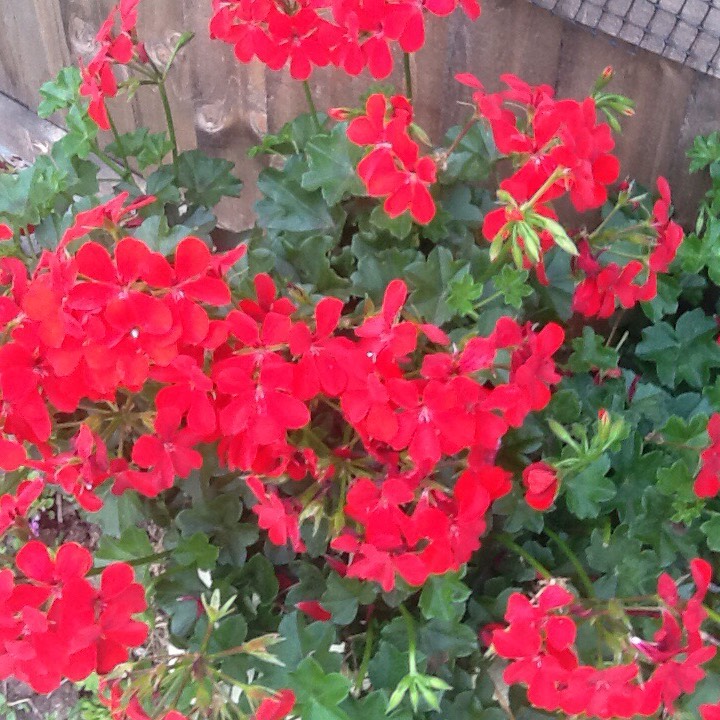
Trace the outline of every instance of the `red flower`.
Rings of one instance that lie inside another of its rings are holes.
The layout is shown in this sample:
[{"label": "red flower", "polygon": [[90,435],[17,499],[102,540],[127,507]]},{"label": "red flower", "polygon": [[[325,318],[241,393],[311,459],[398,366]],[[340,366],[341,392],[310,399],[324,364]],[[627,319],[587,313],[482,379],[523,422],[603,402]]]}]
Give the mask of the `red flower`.
[{"label": "red flower", "polygon": [[424,224],[430,222],[435,214],[435,205],[428,188],[436,181],[436,164],[430,157],[419,157],[419,145],[413,141],[408,134],[407,129],[412,121],[412,109],[407,99],[398,95],[388,101],[384,95],[374,94],[369,97],[366,104],[366,115],[354,119],[348,126],[348,137],[354,144],[375,146],[358,164],[358,174],[363,181],[370,196],[385,197],[384,209],[390,217],[396,217],[408,210],[417,223]]},{"label": "red flower", "polygon": [[707,427],[707,432],[711,443],[701,454],[701,463],[700,470],[694,481],[693,490],[698,497],[705,498],[715,497],[720,491],[720,414],[715,413],[710,417]]},{"label": "red flower", "polygon": [[269,531],[268,538],[276,545],[284,546],[289,539],[293,548],[297,552],[305,551],[305,546],[300,536],[298,517],[292,506],[292,502],[288,499],[282,500],[276,492],[267,492],[261,481],[253,476],[246,479],[247,486],[259,502],[251,509],[258,517],[258,523],[260,527]]},{"label": "red flower", "polygon": [[4,241],[12,239],[13,235],[12,229],[8,226],[4,224],[0,223],[0,241]]},{"label": "red flower", "polygon": [[292,710],[295,704],[295,695],[290,689],[282,689],[275,696],[264,698],[251,720],[283,720]]},{"label": "red flower", "polygon": [[31,481],[25,481],[20,484],[15,494],[5,494],[0,497],[0,537],[15,523],[18,518],[23,518],[27,513],[32,504],[36,501],[42,492],[44,485],[41,480],[35,480]]},{"label": "red flower", "polygon": [[720,702],[714,705],[706,704],[700,705],[698,709],[699,709],[702,720],[720,720]]},{"label": "red flower", "polygon": [[332,619],[332,614],[325,609],[318,601],[302,601],[295,604],[297,608],[304,613],[315,620],[323,622]]},{"label": "red flower", "polygon": [[525,499],[529,506],[536,510],[543,511],[548,509],[552,504],[557,494],[559,481],[556,470],[551,466],[543,462],[534,462],[524,469],[522,475],[523,483],[526,489]]}]

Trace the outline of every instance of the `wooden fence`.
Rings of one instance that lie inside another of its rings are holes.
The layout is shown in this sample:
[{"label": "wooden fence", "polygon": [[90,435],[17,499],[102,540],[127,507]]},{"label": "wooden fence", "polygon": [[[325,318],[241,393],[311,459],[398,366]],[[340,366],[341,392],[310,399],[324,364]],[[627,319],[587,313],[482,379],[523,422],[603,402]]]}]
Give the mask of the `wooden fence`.
[{"label": "wooden fence", "polygon": [[[626,121],[617,145],[624,171],[647,185],[660,173],[670,178],[683,220],[690,220],[705,185],[700,178],[687,176],[685,152],[695,134],[720,127],[720,81],[601,34],[596,35],[523,0],[484,0],[482,17],[473,24],[460,11],[445,19],[429,18],[427,45],[413,59],[420,122],[438,142],[446,128],[461,121],[468,111],[458,101],[468,100],[468,91],[453,80],[455,72],[472,71],[490,88],[499,87],[498,76],[512,72],[532,83],[554,84],[560,96],[584,96],[604,66],[614,65],[617,76],[612,88],[635,98],[638,114]],[[197,38],[181,53],[169,87],[182,148],[199,146],[212,154],[234,160],[246,185],[243,198],[220,209],[223,223],[236,228],[246,225],[252,217],[253,183],[262,161],[247,159],[246,152],[263,132],[275,130],[305,107],[303,88],[284,71],[274,73],[257,64],[242,66],[236,61],[229,46],[209,39],[207,29],[211,0],[145,0],[141,4],[139,31],[151,54],[162,59],[182,31],[192,29]],[[0,0],[0,92],[33,109],[37,106],[39,86],[64,66],[92,54],[94,35],[112,2],[108,0]],[[318,108],[352,104],[370,79],[365,75],[353,80],[330,68],[315,72],[311,79]],[[154,128],[163,125],[160,103],[151,91],[140,92],[130,105],[120,98],[111,106],[122,128],[132,124]],[[0,122],[0,145],[4,133]]]}]

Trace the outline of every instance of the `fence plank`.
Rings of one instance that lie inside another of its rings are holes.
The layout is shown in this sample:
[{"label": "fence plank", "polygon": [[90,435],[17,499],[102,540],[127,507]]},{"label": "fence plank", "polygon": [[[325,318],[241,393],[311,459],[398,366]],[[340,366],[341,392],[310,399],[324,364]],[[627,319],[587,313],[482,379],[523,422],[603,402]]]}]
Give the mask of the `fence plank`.
[{"label": "fence plank", "polygon": [[[490,90],[500,87],[498,76],[509,71],[534,84],[549,83],[556,87],[559,95],[582,97],[605,65],[612,64],[618,69],[614,88],[637,99],[637,117],[627,120],[617,146],[624,170],[648,185],[658,173],[669,176],[688,220],[705,185],[701,178],[688,178],[684,153],[696,132],[715,128],[720,82],[604,35],[596,35],[523,0],[484,0],[482,16],[474,25],[460,11],[448,18],[428,18],[426,47],[412,59],[419,120],[435,143],[440,141],[446,128],[463,120],[470,92],[452,79],[456,72],[474,72]],[[246,186],[242,200],[225,202],[219,211],[222,221],[236,228],[251,222],[255,179],[264,160],[247,158],[246,152],[264,132],[273,131],[306,108],[302,84],[292,80],[287,72],[271,72],[258,63],[240,66],[229,46],[210,40],[207,29],[211,0],[154,0],[140,5],[140,33],[153,57],[164,59],[183,30],[192,29],[197,38],[182,52],[168,83],[181,148],[200,147],[210,153],[234,161]],[[38,87],[65,63],[88,59],[95,50],[94,36],[113,0],[24,0],[0,0],[0,15],[3,19],[3,45],[0,51],[0,91],[36,108]],[[353,103],[372,81],[366,74],[355,80],[332,68],[318,69],[311,80],[318,109]],[[163,112],[157,93],[143,87],[130,104],[119,98],[110,105],[120,129],[142,126],[157,129],[163,126]],[[400,55],[390,81],[403,88]]]}]

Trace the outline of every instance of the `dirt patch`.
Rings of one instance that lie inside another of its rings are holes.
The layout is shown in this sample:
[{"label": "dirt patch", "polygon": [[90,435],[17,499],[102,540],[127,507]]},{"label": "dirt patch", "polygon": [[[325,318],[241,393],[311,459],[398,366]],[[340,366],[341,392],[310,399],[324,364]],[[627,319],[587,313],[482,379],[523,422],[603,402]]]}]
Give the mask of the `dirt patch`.
[{"label": "dirt patch", "polygon": [[6,699],[6,708],[0,707],[3,712],[14,711],[17,720],[68,720],[70,711],[77,703],[79,694],[75,687],[69,682],[64,683],[55,691],[49,695],[39,695],[33,692],[28,686],[16,681],[9,680],[2,683],[2,692]]}]

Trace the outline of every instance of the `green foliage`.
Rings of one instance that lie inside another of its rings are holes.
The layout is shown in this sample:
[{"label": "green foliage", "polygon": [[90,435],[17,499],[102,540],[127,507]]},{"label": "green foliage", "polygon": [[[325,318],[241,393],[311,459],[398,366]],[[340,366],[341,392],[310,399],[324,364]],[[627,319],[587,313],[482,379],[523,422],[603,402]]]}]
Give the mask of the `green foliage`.
[{"label": "green foliage", "polygon": [[[396,719],[497,720],[510,716],[502,702],[510,702],[518,720],[549,717],[530,708],[525,695],[503,685],[501,664],[477,639],[486,624],[501,621],[509,594],[519,590],[531,595],[541,587],[538,578],[549,573],[578,590],[578,604],[610,600],[608,615],[594,624],[617,623],[624,637],[638,626],[612,604],[620,597],[653,597],[659,572],[686,573],[688,559],[720,551],[720,507],[716,499],[700,500],[692,490],[701,452],[708,445],[707,418],[720,409],[720,350],[717,346],[720,272],[720,134],[697,139],[690,154],[692,171],[708,169],[714,184],[671,272],[660,279],[655,300],[601,322],[570,321],[576,241],[555,221],[529,213],[525,249],[539,253],[539,230],[550,230],[558,246],[545,253],[548,286],[540,285],[535,274],[485,241],[479,230],[493,202],[498,154],[488,124],[475,121],[448,155],[462,128],[452,128],[436,153],[440,178],[432,190],[438,213],[426,227],[416,224],[408,213],[390,219],[379,200],[367,196],[355,168],[364,151],[347,139],[345,122],[331,126],[322,114],[320,133],[310,115],[303,115],[264,138],[249,154],[271,158],[257,181],[256,226],[241,233],[249,252],[232,270],[232,288],[246,293],[256,272],[271,272],[282,292],[303,308],[322,295],[337,295],[358,318],[380,304],[389,281],[402,277],[410,292],[404,315],[443,326],[459,350],[472,335],[489,334],[504,314],[530,326],[555,321],[566,327],[566,340],[557,357],[562,371],[549,406],[506,434],[497,456],[513,487],[494,507],[480,548],[465,568],[429,579],[421,589],[401,584],[390,592],[327,567],[325,527],[342,518],[342,507],[313,534],[313,515],[303,519],[302,535],[309,551],[301,555],[273,546],[260,531],[243,475],[223,468],[207,450],[202,469],[149,504],[130,494],[104,497],[104,509],[88,517],[103,529],[95,554],[99,566],[130,561],[149,589],[159,621],[174,646],[192,653],[209,652],[223,674],[222,682],[236,687],[237,708],[248,716],[255,710],[246,683],[271,689],[292,688],[298,700],[293,714],[304,720]],[[211,242],[217,231],[216,204],[242,191],[231,162],[194,150],[178,153],[166,131],[133,130],[105,145],[79,94],[79,71],[67,68],[41,89],[43,117],[62,111],[68,134],[30,168],[0,175],[0,221],[23,233],[24,242],[0,245],[0,250],[29,262],[43,248],[53,249],[76,213],[101,202],[97,161],[106,157],[120,176],[114,189],[157,197],[125,231],[167,256],[190,234]],[[523,497],[521,473],[530,462],[550,462],[559,476],[559,496],[546,514],[530,508]],[[207,667],[193,656],[187,695],[172,693],[199,712],[215,695]],[[604,233],[631,228],[644,207],[627,207],[611,216],[608,204]],[[107,720],[106,709],[84,697],[74,709],[74,720]],[[492,381],[504,382],[518,369],[507,355]],[[452,486],[461,464],[439,466],[438,478]],[[299,610],[315,601],[330,619],[318,622]],[[319,507],[340,490],[330,482],[314,501]],[[617,96],[603,95],[601,111],[618,110]],[[11,720],[16,712],[0,695],[0,715]],[[309,482],[301,479],[292,488],[301,504]],[[649,638],[657,628],[649,618],[640,620]],[[432,481],[421,490],[436,503]]]}]

